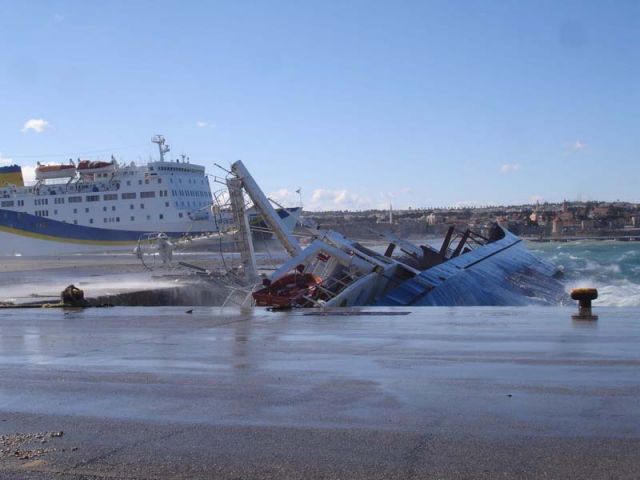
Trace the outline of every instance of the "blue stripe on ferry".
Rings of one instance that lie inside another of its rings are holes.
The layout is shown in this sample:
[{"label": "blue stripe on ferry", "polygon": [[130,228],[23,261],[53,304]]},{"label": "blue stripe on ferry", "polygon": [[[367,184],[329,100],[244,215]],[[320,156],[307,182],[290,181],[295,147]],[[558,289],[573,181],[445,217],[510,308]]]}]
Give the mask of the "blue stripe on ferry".
[{"label": "blue stripe on ferry", "polygon": [[[18,234],[28,234],[54,237],[63,241],[87,241],[110,242],[137,242],[142,234],[151,232],[108,229],[71,224],[21,212],[0,209],[0,227],[16,230]],[[182,236],[184,232],[165,232],[168,236],[177,237]]]},{"label": "blue stripe on ferry", "polygon": [[[162,230],[140,231],[118,230],[84,226],[53,220],[46,217],[37,216],[22,212],[0,209],[0,228],[10,229],[17,234],[52,237],[60,241],[93,242],[137,242],[142,234],[157,232]],[[189,232],[164,232],[167,236],[177,238]],[[280,218],[285,218],[290,215],[286,210],[278,209]]]}]

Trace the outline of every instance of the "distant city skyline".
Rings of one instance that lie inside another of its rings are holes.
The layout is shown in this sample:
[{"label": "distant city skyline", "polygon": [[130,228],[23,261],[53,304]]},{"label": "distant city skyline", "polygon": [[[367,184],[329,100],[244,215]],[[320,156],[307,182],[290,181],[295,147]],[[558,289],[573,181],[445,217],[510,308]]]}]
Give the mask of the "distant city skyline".
[{"label": "distant city skyline", "polygon": [[640,3],[631,1],[501,2],[362,1],[328,2],[228,2],[115,1],[105,4],[71,1],[0,1],[0,165],[18,163],[30,177],[37,162],[66,162],[69,157],[108,158],[112,153],[120,161],[145,161],[158,154],[149,140],[156,133],[165,135],[176,156],[183,153],[215,174],[214,162],[225,165],[241,158],[267,193],[278,200],[295,206],[301,199],[308,210],[352,210],[465,205],[504,205],[566,200],[640,201],[636,180],[640,177],[640,57]]}]

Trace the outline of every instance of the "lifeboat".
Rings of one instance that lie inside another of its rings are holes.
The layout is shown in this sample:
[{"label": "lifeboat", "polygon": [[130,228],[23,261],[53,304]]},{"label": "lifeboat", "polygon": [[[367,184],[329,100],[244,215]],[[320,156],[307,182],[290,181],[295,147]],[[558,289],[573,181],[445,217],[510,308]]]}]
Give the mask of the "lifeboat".
[{"label": "lifeboat", "polygon": [[110,162],[82,160],[78,162],[77,171],[82,174],[87,174],[108,173],[116,171],[117,165],[115,161]]},{"label": "lifeboat", "polygon": [[321,278],[310,273],[297,272],[288,274],[271,283],[269,280],[265,280],[263,288],[251,294],[257,306],[277,307],[293,307],[307,303],[309,298],[315,298],[318,287],[322,282]]},{"label": "lifeboat", "polygon": [[37,180],[55,179],[64,178],[70,178],[76,175],[76,169],[75,165],[71,164],[61,164],[41,165],[39,163],[35,170],[35,176]]}]

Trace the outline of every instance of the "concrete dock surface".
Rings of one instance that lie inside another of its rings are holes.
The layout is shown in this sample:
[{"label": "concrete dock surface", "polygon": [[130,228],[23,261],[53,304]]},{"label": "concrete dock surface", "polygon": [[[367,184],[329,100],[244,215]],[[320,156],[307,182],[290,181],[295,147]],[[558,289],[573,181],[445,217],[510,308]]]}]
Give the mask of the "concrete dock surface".
[{"label": "concrete dock surface", "polygon": [[[187,283],[193,294],[193,269],[179,264],[183,262],[216,272],[226,270],[240,264],[239,254],[225,251],[224,258],[217,252],[176,253],[171,263],[165,266],[159,259],[146,259],[144,265],[132,252],[115,253],[28,257],[2,257],[0,264],[0,303],[23,304],[37,302],[55,302],[59,300],[61,291],[71,283],[84,291],[86,298],[97,298],[108,299],[110,303],[130,305],[145,304],[129,299],[123,302],[115,301],[114,296],[149,291],[157,292],[177,288]],[[261,271],[270,272],[282,263],[285,253],[270,244],[261,242],[262,251],[256,253],[256,261]],[[206,287],[213,295],[225,299],[230,292],[224,289],[214,292],[215,285],[210,284]],[[203,302],[208,305],[222,305],[223,301],[214,299]],[[191,304],[201,304],[198,300],[199,295],[192,295]],[[161,305],[173,304],[168,300]],[[188,290],[181,294],[187,297]]]},{"label": "concrete dock surface", "polygon": [[0,310],[0,479],[110,479],[399,478],[525,478],[640,479],[640,309],[600,308],[598,322],[571,321],[574,308],[473,308],[363,309],[348,312],[235,310],[166,307],[71,310]]}]

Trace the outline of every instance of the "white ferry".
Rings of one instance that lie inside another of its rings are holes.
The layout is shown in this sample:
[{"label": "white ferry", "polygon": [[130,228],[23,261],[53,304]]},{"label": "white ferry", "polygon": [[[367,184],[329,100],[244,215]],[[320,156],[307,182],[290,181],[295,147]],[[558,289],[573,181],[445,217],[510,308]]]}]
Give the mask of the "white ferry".
[{"label": "white ferry", "polygon": [[[218,233],[234,225],[231,212],[212,208],[213,199],[208,177],[203,166],[193,164],[184,158],[176,160],[164,159],[170,148],[159,134],[151,140],[159,146],[160,158],[145,165],[119,164],[114,158],[109,162],[81,160],[67,164],[39,165],[36,169],[36,184],[24,186],[21,166],[0,167],[0,255],[51,255],[69,253],[91,253],[135,248],[140,238],[155,232],[161,232],[172,238],[178,238]],[[280,216],[294,227],[299,209],[279,209]]]}]

